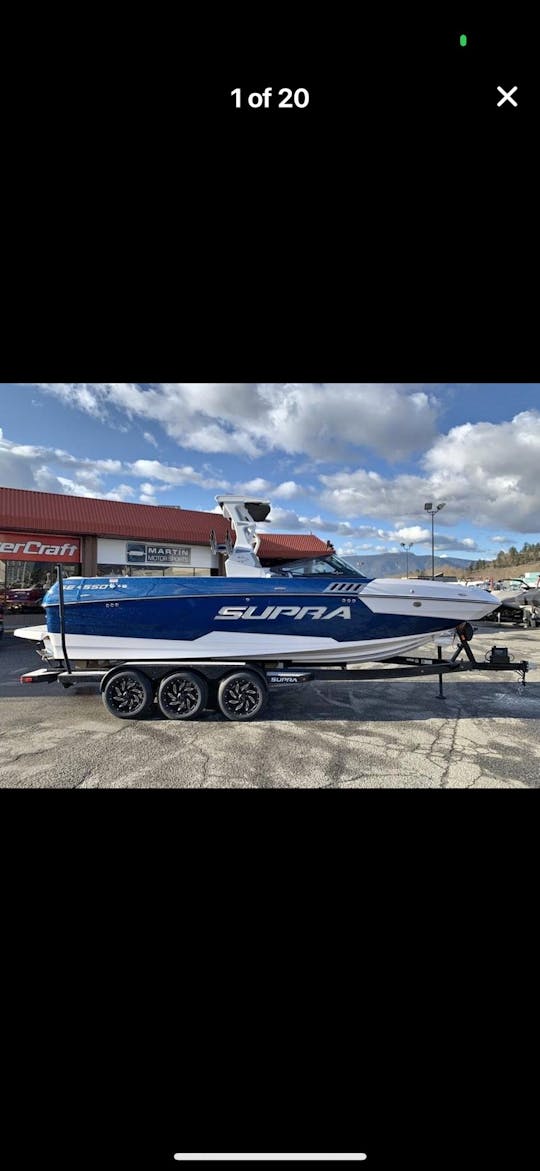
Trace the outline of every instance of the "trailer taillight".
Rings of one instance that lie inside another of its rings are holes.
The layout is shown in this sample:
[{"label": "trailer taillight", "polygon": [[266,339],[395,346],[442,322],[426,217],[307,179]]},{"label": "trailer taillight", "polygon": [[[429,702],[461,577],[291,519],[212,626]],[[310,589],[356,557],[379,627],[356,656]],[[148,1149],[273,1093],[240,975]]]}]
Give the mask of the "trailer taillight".
[{"label": "trailer taillight", "polygon": [[60,673],[59,670],[52,671],[46,668],[42,668],[35,671],[26,673],[19,677],[19,682],[27,684],[45,682],[50,683],[56,681]]}]

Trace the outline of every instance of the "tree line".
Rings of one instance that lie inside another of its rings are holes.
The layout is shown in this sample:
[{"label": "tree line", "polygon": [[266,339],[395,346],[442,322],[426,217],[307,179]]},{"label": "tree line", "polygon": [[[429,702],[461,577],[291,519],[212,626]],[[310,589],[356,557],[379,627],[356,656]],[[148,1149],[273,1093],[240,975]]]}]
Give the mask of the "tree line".
[{"label": "tree line", "polygon": [[503,568],[509,566],[516,566],[540,559],[540,542],[534,543],[525,542],[521,550],[518,551],[513,545],[506,551],[500,550],[494,560],[478,560],[470,563],[469,570],[473,571],[482,570],[491,567],[498,567]]}]

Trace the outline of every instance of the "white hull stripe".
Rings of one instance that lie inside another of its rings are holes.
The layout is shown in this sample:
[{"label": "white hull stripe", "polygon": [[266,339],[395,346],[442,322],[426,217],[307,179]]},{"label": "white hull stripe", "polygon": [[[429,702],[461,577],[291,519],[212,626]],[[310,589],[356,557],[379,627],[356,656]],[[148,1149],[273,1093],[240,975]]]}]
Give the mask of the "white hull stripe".
[{"label": "white hull stripe", "polygon": [[[66,635],[67,654],[74,660],[92,660],[117,661],[153,659],[172,660],[220,659],[291,660],[297,662],[321,661],[346,662],[376,661],[413,650],[429,642],[435,636],[428,632],[395,638],[357,642],[339,642],[331,638],[248,634],[221,630],[192,641],[104,637],[98,636]],[[63,659],[63,654],[60,634],[46,635],[45,643],[55,659]],[[437,637],[446,632],[436,631]]]}]

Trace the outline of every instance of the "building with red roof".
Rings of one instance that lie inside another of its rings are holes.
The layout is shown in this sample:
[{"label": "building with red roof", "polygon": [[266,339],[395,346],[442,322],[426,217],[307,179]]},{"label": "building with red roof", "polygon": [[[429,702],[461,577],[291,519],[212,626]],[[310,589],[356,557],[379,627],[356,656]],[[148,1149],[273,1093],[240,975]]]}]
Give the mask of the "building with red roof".
[{"label": "building with red roof", "polygon": [[[211,548],[211,532],[214,531],[217,543],[224,544],[229,524],[221,513],[193,511],[174,506],[156,506],[0,487],[0,562],[13,563],[12,569],[24,578],[20,567],[27,563],[34,564],[34,580],[45,580],[53,565],[62,562],[68,572],[90,576],[112,573],[223,574],[225,558]],[[263,533],[259,553],[262,564],[320,555],[328,551],[327,543],[312,535]]]}]

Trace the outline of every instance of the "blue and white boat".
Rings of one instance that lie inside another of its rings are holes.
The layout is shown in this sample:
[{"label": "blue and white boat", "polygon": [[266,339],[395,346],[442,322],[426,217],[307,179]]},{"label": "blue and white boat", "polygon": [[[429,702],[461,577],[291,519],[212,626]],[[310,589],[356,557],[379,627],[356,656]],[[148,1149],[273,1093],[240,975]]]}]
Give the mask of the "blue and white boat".
[{"label": "blue and white boat", "polygon": [[[489,591],[433,581],[366,578],[335,554],[284,563],[271,569],[262,566],[258,557],[260,539],[255,529],[270,513],[269,502],[246,502],[243,497],[221,496],[216,498],[236,534],[235,544],[229,543],[225,577],[152,577],[70,578],[64,582],[65,639],[68,656],[74,663],[109,663],[133,661],[255,661],[262,664],[335,664],[382,660],[411,652],[442,632],[452,632],[459,624],[483,618],[499,604]],[[58,582],[45,594],[46,626],[16,630],[16,636],[41,640],[48,660],[63,660]]]}]

